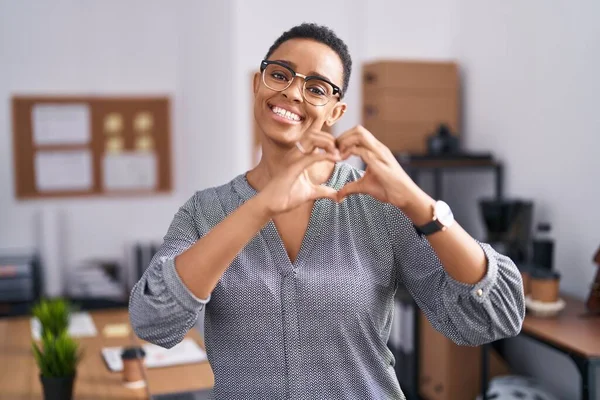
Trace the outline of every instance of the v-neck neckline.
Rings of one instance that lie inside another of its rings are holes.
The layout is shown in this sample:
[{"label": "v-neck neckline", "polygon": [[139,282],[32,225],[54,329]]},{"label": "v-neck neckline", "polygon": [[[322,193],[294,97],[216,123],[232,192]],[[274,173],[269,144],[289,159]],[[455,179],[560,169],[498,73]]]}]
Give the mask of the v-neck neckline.
[{"label": "v-neck neckline", "polygon": [[[325,202],[331,202],[331,200],[321,198],[314,201],[311,211],[308,224],[301,243],[300,248],[293,262],[290,258],[286,249],[282,238],[272,218],[259,233],[273,252],[274,256],[281,267],[284,274],[294,273],[295,274],[318,239],[320,235],[324,223],[323,216],[325,209]],[[234,183],[234,187],[244,202],[256,195],[259,192],[247,181],[247,172],[238,177]],[[336,186],[337,178],[342,164],[336,163],[333,170],[328,179],[323,185],[330,187]]]}]

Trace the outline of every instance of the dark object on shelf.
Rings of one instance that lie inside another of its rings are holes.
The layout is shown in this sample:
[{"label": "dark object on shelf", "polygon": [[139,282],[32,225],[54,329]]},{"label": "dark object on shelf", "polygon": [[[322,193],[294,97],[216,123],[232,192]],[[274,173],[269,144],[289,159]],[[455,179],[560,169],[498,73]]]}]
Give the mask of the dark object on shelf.
[{"label": "dark object on shelf", "polygon": [[35,254],[2,254],[0,257],[0,317],[5,316],[13,316],[29,314],[32,305],[40,299],[42,288],[42,282],[41,269],[39,257]]},{"label": "dark object on shelf", "polygon": [[519,264],[528,261],[528,246],[530,242],[532,217],[533,213],[533,203],[527,200],[489,199],[482,199],[479,203],[481,212],[487,232],[487,242],[494,247],[500,252],[511,258],[515,263]]},{"label": "dark object on shelf", "polygon": [[553,267],[554,241],[550,237],[550,233],[551,227],[549,223],[540,223],[537,228],[537,232],[536,236],[532,242],[532,248],[533,252],[532,257],[532,263],[538,267],[547,269],[552,271]]},{"label": "dark object on shelf", "polygon": [[600,247],[594,257],[594,261],[598,268],[594,281],[593,281],[590,293],[586,302],[586,307],[589,312],[595,314],[600,314]]},{"label": "dark object on shelf", "polygon": [[436,132],[432,135],[427,138],[427,148],[428,154],[432,155],[447,154],[455,153],[459,152],[459,148],[460,144],[457,136],[452,134],[451,130],[447,124],[440,124]]}]

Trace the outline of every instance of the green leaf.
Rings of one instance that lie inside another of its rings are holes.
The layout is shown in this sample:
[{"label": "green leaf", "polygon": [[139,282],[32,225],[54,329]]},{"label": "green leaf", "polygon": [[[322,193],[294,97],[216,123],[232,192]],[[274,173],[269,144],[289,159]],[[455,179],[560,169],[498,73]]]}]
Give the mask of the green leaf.
[{"label": "green leaf", "polygon": [[67,330],[71,311],[70,303],[66,300],[61,298],[56,298],[54,299],[41,299],[32,309],[32,314],[39,320],[42,330],[42,334],[47,331],[55,335]]},{"label": "green leaf", "polygon": [[66,331],[64,331],[56,336],[49,332],[45,332],[41,340],[41,348],[34,342],[32,346],[34,357],[42,375],[49,377],[63,377],[73,375],[81,358],[81,351],[78,342],[69,336]]}]

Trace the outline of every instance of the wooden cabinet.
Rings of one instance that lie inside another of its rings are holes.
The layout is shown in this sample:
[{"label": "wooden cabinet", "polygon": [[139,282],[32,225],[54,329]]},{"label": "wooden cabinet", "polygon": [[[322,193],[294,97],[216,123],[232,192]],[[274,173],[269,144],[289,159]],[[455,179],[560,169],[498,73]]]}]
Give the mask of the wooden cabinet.
[{"label": "wooden cabinet", "polygon": [[[480,392],[481,384],[481,347],[459,346],[434,329],[421,312],[420,317],[420,330],[419,353],[420,359],[419,370],[419,393],[422,398],[428,400],[454,400],[475,399]],[[506,364],[495,351],[490,351],[490,378],[500,375],[508,374],[509,370]]]},{"label": "wooden cabinet", "polygon": [[460,83],[458,66],[451,62],[387,61],[368,63],[363,66],[362,86],[363,104],[362,117],[363,125],[394,152],[406,152],[416,154],[426,153],[426,141],[428,136],[434,133],[440,124],[447,124],[454,133],[459,132],[460,101]]}]

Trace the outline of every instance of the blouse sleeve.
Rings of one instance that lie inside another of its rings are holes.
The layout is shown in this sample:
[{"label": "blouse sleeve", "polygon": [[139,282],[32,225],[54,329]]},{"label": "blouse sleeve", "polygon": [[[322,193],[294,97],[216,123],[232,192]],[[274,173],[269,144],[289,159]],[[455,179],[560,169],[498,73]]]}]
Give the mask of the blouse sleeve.
[{"label": "blouse sleeve", "polygon": [[444,269],[437,255],[427,239],[416,231],[410,219],[399,209],[390,205],[386,212],[388,227],[396,265],[398,281],[403,283],[433,327],[457,344],[475,346],[516,335],[520,332],[525,313],[524,291],[520,272],[511,259],[497,252],[489,244],[478,242],[487,258],[487,271],[482,280],[474,284],[467,284],[455,280]]},{"label": "blouse sleeve", "polygon": [[133,288],[130,296],[129,307],[130,320],[135,333],[142,339],[166,348],[171,348],[182,340],[190,329],[194,326],[200,312],[204,306],[211,298],[201,299],[194,296],[181,280],[175,268],[175,257],[194,244],[201,237],[193,220],[196,214],[195,197],[192,197],[181,207],[175,215],[160,247],[143,275]]}]

